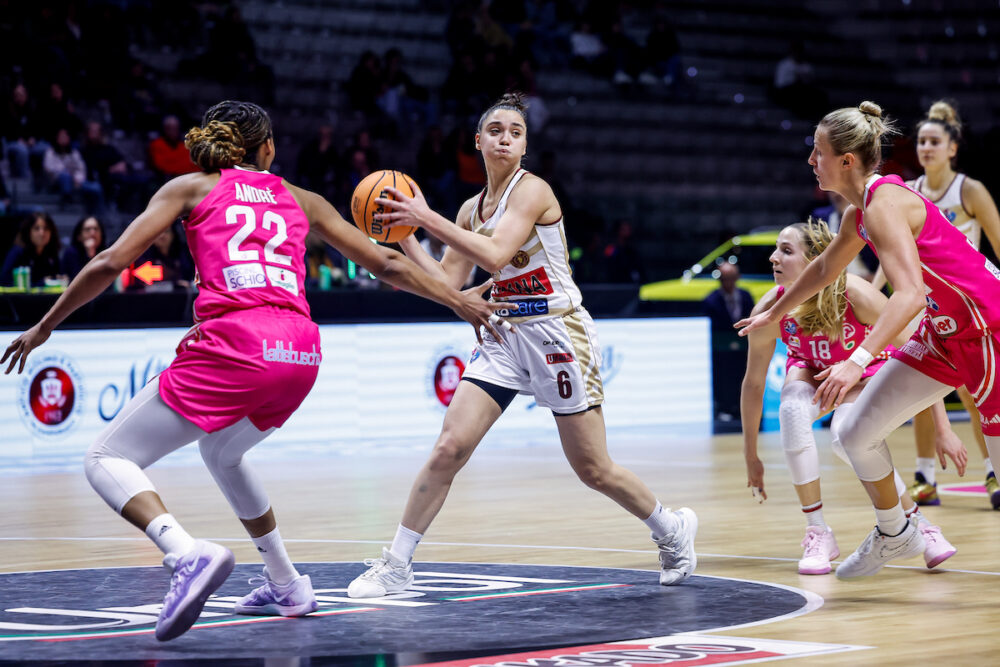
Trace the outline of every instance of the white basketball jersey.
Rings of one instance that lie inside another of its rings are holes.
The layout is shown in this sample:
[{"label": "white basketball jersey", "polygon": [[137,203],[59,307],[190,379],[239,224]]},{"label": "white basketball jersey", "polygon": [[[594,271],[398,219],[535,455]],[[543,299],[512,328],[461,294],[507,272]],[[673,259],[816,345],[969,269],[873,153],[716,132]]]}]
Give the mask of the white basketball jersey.
[{"label": "white basketball jersey", "polygon": [[[966,210],[963,204],[961,192],[967,175],[957,174],[945,192],[938,200],[931,200],[949,221],[966,235],[975,248],[979,249],[981,241],[981,225]],[[926,177],[922,175],[908,184],[923,195],[922,189]]]},{"label": "white basketball jersey", "polygon": [[[507,312],[498,311],[499,315],[515,323],[522,321],[562,316],[572,312],[582,305],[581,292],[572,279],[563,220],[562,216],[555,223],[535,224],[528,238],[504,267],[493,275],[494,282],[490,300],[511,303]],[[505,210],[508,197],[519,180],[527,172],[520,168],[514,175],[500,199],[495,211],[488,220],[481,217],[485,189],[471,213],[471,228],[474,232],[488,236],[492,235]]]}]

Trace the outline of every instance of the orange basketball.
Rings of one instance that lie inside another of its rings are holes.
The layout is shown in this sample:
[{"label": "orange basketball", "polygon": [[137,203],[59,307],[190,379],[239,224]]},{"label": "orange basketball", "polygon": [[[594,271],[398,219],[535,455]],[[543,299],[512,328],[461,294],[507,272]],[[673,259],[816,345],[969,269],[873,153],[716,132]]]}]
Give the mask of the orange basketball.
[{"label": "orange basketball", "polygon": [[376,198],[393,198],[384,188],[393,187],[408,196],[413,196],[413,191],[402,172],[391,170],[383,170],[371,173],[359,182],[353,193],[351,203],[351,211],[354,221],[358,227],[372,238],[380,242],[391,243],[397,242],[413,233],[417,227],[407,226],[387,228],[382,221],[375,220],[373,216],[392,210],[375,203]]}]

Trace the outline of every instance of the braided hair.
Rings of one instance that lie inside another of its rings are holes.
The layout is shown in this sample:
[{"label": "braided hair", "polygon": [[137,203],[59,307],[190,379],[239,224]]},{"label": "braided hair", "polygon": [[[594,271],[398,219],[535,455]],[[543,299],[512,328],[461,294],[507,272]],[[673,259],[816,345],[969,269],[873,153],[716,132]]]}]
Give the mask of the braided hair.
[{"label": "braided hair", "polygon": [[254,103],[227,100],[210,107],[204,114],[201,127],[193,127],[185,137],[185,145],[191,154],[191,158],[203,171],[211,172],[241,164],[257,166],[255,160],[259,148],[273,136],[270,118],[265,110]]}]

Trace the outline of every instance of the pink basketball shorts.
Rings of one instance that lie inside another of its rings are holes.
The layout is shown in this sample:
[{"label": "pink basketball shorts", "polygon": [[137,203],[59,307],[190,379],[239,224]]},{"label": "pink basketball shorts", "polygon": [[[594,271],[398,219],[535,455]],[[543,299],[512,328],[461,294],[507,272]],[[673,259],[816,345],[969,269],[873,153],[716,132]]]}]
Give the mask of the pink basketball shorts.
[{"label": "pink basketball shorts", "polygon": [[208,433],[223,429],[247,417],[260,430],[281,426],[301,404],[315,383],[321,358],[319,328],[309,318],[288,309],[265,306],[234,311],[201,323],[190,330],[178,345],[176,358],[160,376],[159,393],[171,408]]},{"label": "pink basketball shorts", "polygon": [[894,357],[937,381],[956,387],[965,385],[979,408],[983,434],[1000,437],[1000,386],[997,382],[998,351],[1000,351],[1000,335],[993,333],[971,338],[942,338],[926,327],[923,320],[917,331],[905,345],[895,353]]}]

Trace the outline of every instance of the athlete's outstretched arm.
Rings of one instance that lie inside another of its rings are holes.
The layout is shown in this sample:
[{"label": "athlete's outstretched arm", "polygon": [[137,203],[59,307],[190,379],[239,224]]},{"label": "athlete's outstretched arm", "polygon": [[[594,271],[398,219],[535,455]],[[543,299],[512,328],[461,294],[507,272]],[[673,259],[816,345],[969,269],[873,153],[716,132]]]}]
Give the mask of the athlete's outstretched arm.
[{"label": "athlete's outstretched arm", "polygon": [[[492,304],[482,299],[482,293],[491,286],[491,281],[477,287],[460,292],[439,279],[420,269],[416,263],[397,251],[372,243],[368,237],[356,227],[344,220],[332,205],[319,195],[299,188],[294,188],[297,198],[316,231],[347,258],[370,271],[380,279],[399,288],[447,306],[463,319],[472,324],[476,331],[477,340],[481,341],[480,327],[484,327],[498,339],[502,339],[490,320],[496,310],[506,306],[503,304]],[[492,321],[500,322],[494,316]]]},{"label": "athlete's outstretched arm", "polygon": [[[445,252],[440,262],[431,257],[416,240],[414,236],[410,235],[398,243],[408,257],[417,263],[421,268],[457,289],[463,287],[473,266],[473,262],[456,251],[449,246],[445,246]],[[466,229],[476,200],[474,198],[465,202],[459,211],[455,225]]]},{"label": "athlete's outstretched arm", "polygon": [[430,209],[419,188],[411,181],[415,196],[409,197],[393,188],[386,189],[396,199],[379,199],[375,201],[391,211],[378,216],[390,226],[405,225],[422,227],[490,273],[494,273],[505,266],[528,237],[531,229],[556,202],[550,188],[542,179],[525,177],[519,182],[507,200],[507,208],[498,223],[494,234],[489,237],[458,226]]},{"label": "athlete's outstretched arm", "polygon": [[[783,316],[827,285],[833,282],[865,245],[864,241],[859,238],[850,224],[844,224],[828,246],[820,255],[810,262],[795,281],[775,303],[772,307],[762,312],[739,321],[734,324],[741,336],[745,336],[754,329],[778,322]],[[844,212],[843,220],[853,220],[855,208],[851,206]]]},{"label": "athlete's outstretched arm", "polygon": [[123,270],[152,245],[153,240],[188,209],[194,182],[202,174],[193,174],[173,179],[160,188],[150,201],[146,208],[126,229],[113,245],[100,253],[87,263],[56,302],[37,324],[22,334],[11,343],[0,360],[0,365],[10,357],[10,363],[5,372],[10,373],[19,362],[18,373],[22,372],[29,352],[46,341],[53,330],[78,308],[87,303],[105,290]]},{"label": "athlete's outstretched arm", "polygon": [[[765,391],[767,371],[774,352],[778,331],[778,324],[754,330],[749,336],[747,365],[741,388],[740,405],[744,447],[744,455],[747,471],[747,486],[760,492],[760,503],[768,497],[764,488],[764,467],[758,455],[758,434],[763,408],[763,398]],[[777,297],[775,288],[768,292],[754,308],[752,314],[764,311],[774,303]]]}]

